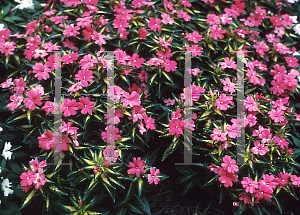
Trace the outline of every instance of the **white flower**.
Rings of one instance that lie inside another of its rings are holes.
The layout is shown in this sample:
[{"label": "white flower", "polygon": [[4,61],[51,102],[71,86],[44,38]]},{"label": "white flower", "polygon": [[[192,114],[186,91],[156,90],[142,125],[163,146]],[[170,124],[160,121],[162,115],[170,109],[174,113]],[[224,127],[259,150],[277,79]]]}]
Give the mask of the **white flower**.
[{"label": "white flower", "polygon": [[5,29],[4,26],[4,24],[0,24],[0,31]]},{"label": "white flower", "polygon": [[298,24],[294,26],[293,29],[295,32],[296,33],[299,35],[300,35],[300,24]]},{"label": "white flower", "polygon": [[290,16],[291,20],[292,18],[293,23],[298,23],[297,18],[297,16]]},{"label": "white flower", "polygon": [[43,3],[39,5],[42,7],[45,7],[46,5],[47,4]]},{"label": "white flower", "polygon": [[298,76],[297,76],[299,83],[300,81],[300,75]]},{"label": "white flower", "polygon": [[13,0],[18,3],[20,4],[15,7],[17,9],[22,9],[20,10],[25,9],[34,9],[34,5],[32,1],[33,0]]},{"label": "white flower", "polygon": [[10,142],[5,142],[5,145],[3,150],[2,155],[6,160],[9,159],[10,161],[12,153],[13,152],[8,151],[11,149],[12,145],[11,146]]},{"label": "white flower", "polygon": [[293,55],[294,56],[299,56],[300,54],[299,52],[295,51]]},{"label": "white flower", "polygon": [[289,0],[286,2],[290,3],[294,3],[299,1],[297,0]]},{"label": "white flower", "polygon": [[[2,126],[1,128],[0,126],[0,132],[4,131],[3,130]],[[1,25],[1,24],[0,23],[0,25]]]},{"label": "white flower", "polygon": [[10,189],[11,185],[11,181],[10,183],[8,178],[7,178],[5,179],[4,179],[1,185],[2,185],[2,189],[4,192],[4,196],[8,196],[9,194],[13,194],[14,192],[14,190]]}]

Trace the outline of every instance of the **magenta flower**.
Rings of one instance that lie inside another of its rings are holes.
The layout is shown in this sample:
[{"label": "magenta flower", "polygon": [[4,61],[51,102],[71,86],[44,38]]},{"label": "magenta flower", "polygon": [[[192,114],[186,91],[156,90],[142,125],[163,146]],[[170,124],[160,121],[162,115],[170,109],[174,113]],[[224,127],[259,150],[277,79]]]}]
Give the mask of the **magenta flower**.
[{"label": "magenta flower", "polygon": [[45,150],[49,150],[54,147],[54,142],[53,138],[54,136],[50,130],[47,130],[49,131],[43,133],[39,138],[38,136],[39,144],[39,148],[41,148]]},{"label": "magenta flower", "polygon": [[30,162],[32,169],[35,173],[37,170],[40,174],[41,173],[43,172],[43,168],[47,166],[46,161],[46,160],[40,162],[40,164],[37,158],[34,159],[33,158]]},{"label": "magenta flower", "polygon": [[130,57],[129,61],[127,65],[128,65],[138,68],[142,67],[142,65],[144,62],[144,58],[139,58],[139,55],[135,53],[134,53],[132,57]]},{"label": "magenta flower", "polygon": [[227,110],[229,108],[229,104],[233,105],[234,103],[232,101],[233,97],[231,96],[226,96],[225,94],[221,94],[217,100],[215,102],[214,106],[216,106],[218,110]]},{"label": "magenta flower", "polygon": [[26,109],[27,108],[32,109],[30,110],[35,110],[35,106],[38,105],[38,106],[42,105],[42,104],[41,100],[42,102],[41,94],[37,91],[32,89],[27,93],[28,99],[27,97],[24,101]]},{"label": "magenta flower", "polygon": [[176,61],[171,61],[168,59],[166,59],[162,64],[162,68],[166,69],[165,70],[165,71],[170,72],[170,70],[174,72],[176,69],[177,64]]},{"label": "magenta flower", "polygon": [[256,51],[259,55],[263,56],[265,52],[269,51],[269,49],[265,42],[258,42],[257,45],[253,45],[254,48],[255,46]]},{"label": "magenta flower", "polygon": [[229,172],[223,169],[221,169],[218,173],[219,177],[220,176],[218,180],[223,184],[224,184],[225,187],[231,187],[233,186],[233,182],[237,182],[237,180],[238,176],[234,175],[233,173],[229,173]]},{"label": "magenta flower", "polygon": [[118,150],[115,150],[115,146],[107,146],[105,150],[104,149],[103,154],[105,157],[104,159],[106,167],[108,167],[111,163],[112,162],[116,162],[119,155]]},{"label": "magenta flower", "polygon": [[192,56],[201,56],[203,51],[203,48],[201,47],[197,47],[196,45],[192,45],[192,46],[187,48],[187,50],[191,52],[192,54]]},{"label": "magenta flower", "polygon": [[150,169],[150,174],[148,174],[148,183],[150,184],[154,182],[155,184],[159,184],[157,183],[161,180],[158,178],[157,179],[157,175],[161,174],[160,173],[159,169],[151,168]]},{"label": "magenta flower", "polygon": [[0,41],[0,50],[2,54],[5,54],[5,56],[9,55],[13,55],[13,51],[15,50],[16,46],[15,47],[16,43],[14,42],[9,42],[1,43]]},{"label": "magenta flower", "polygon": [[268,186],[272,189],[275,189],[277,187],[278,183],[276,182],[277,180],[274,175],[263,174],[263,180],[260,180],[259,183],[260,185],[264,185],[263,184]]},{"label": "magenta flower", "polygon": [[160,25],[162,21],[163,20],[158,19],[155,19],[152,17],[149,18],[150,22],[149,21],[148,26],[150,29],[154,31],[158,30],[159,33],[161,31],[161,27]]},{"label": "magenta flower", "polygon": [[269,186],[265,185],[260,185],[256,193],[255,194],[256,201],[255,202],[256,204],[259,200],[263,199],[268,200],[272,197],[271,193],[272,195],[273,191]]},{"label": "magenta flower", "polygon": [[34,182],[35,186],[35,189],[38,190],[41,186],[45,185],[45,184],[47,181],[47,179],[45,179],[45,175],[43,174],[36,173],[36,178]]},{"label": "magenta flower", "polygon": [[237,66],[234,61],[229,59],[229,57],[225,57],[224,60],[226,62],[220,62],[221,67],[222,69],[229,68],[236,69],[237,67]]},{"label": "magenta flower", "polygon": [[249,193],[245,194],[243,192],[239,198],[240,201],[244,201],[245,204],[251,204],[253,207],[253,205],[251,201],[251,194],[247,194]]},{"label": "magenta flower", "polygon": [[223,162],[225,162],[220,165],[222,166],[224,170],[228,171],[230,173],[234,173],[239,171],[239,169],[237,165],[235,164],[236,162],[235,160],[230,157],[230,156],[227,155],[223,157]]},{"label": "magenta flower", "polygon": [[252,179],[247,177],[243,177],[243,181],[241,181],[241,183],[243,186],[244,189],[245,187],[245,191],[251,193],[255,193],[259,186],[257,181],[253,181]]},{"label": "magenta flower", "polygon": [[221,79],[220,79],[224,86],[223,87],[223,91],[232,93],[236,92],[235,88],[236,88],[235,84],[231,82],[229,78],[225,78],[225,80]]},{"label": "magenta flower", "polygon": [[95,31],[93,31],[93,34],[91,36],[94,41],[95,39],[95,44],[99,44],[101,46],[104,44],[106,44],[106,41],[103,39],[107,37],[107,36],[100,33],[98,33]]},{"label": "magenta flower", "polygon": [[67,134],[74,135],[76,133],[77,133],[78,128],[76,127],[71,127],[73,123],[71,122],[67,122],[66,124],[63,120],[63,126],[60,128],[61,132],[67,132]]},{"label": "magenta flower", "polygon": [[187,14],[189,13],[182,11],[184,10],[178,10],[177,13],[177,17],[180,18],[184,19],[186,21],[190,21],[191,17],[191,16]]},{"label": "magenta flower", "polygon": [[224,30],[220,27],[217,25],[212,25],[210,28],[211,33],[210,34],[209,36],[215,39],[216,40],[225,38],[224,37],[224,35],[223,35],[225,32],[225,30]]},{"label": "magenta flower", "polygon": [[172,118],[169,124],[170,129],[169,132],[169,134],[170,132],[173,136],[175,133],[177,138],[180,134],[183,134],[184,124],[184,120],[181,120]]},{"label": "magenta flower", "polygon": [[276,123],[277,123],[281,122],[285,120],[285,117],[283,116],[284,112],[282,110],[278,110],[272,109],[272,110],[268,112],[270,118]]},{"label": "magenta flower", "polygon": [[49,78],[49,74],[51,71],[47,66],[42,64],[43,63],[37,63],[32,67],[33,69],[33,73],[36,73],[34,77],[37,77],[39,81],[40,80],[47,80]]},{"label": "magenta flower", "polygon": [[114,145],[114,141],[116,140],[120,140],[123,138],[118,134],[117,134],[119,131],[119,129],[114,126],[108,126],[104,129],[107,131],[101,133],[102,137],[102,139],[103,139],[107,140],[105,141],[111,144],[112,145]]},{"label": "magenta flower", "polygon": [[94,111],[94,106],[95,102],[90,102],[90,98],[88,97],[83,97],[79,99],[80,102],[78,104],[78,109],[81,110],[82,115],[83,114],[89,113],[91,116],[92,114],[93,109]]},{"label": "magenta flower", "polygon": [[299,177],[296,175],[291,175],[290,178],[293,185],[300,187],[300,177]]},{"label": "magenta flower", "polygon": [[11,101],[13,101],[6,106],[8,108],[9,108],[10,111],[14,111],[16,108],[20,106],[22,102],[24,97],[22,96],[24,95],[13,94],[15,95],[11,95],[10,98]]},{"label": "magenta flower", "polygon": [[76,115],[76,111],[78,110],[77,105],[77,103],[75,99],[69,100],[71,99],[65,98],[64,100],[64,104],[62,106],[62,112],[64,112],[64,116],[67,117],[67,116]]},{"label": "magenta flower", "polygon": [[7,79],[5,82],[4,82],[0,84],[0,87],[5,88],[10,88],[8,87],[16,85],[12,82],[12,78]]},{"label": "magenta flower", "polygon": [[162,13],[164,14],[161,14],[162,19],[162,23],[166,25],[168,24],[172,25],[174,22],[174,18],[170,18],[170,15],[166,13]]},{"label": "magenta flower", "polygon": [[21,186],[29,186],[33,184],[33,183],[36,179],[36,174],[33,172],[29,170],[30,171],[24,172],[20,175],[20,179],[22,179],[21,183],[20,181]]},{"label": "magenta flower", "polygon": [[253,154],[260,155],[262,156],[266,154],[268,150],[268,146],[264,146],[264,144],[260,144],[260,143],[257,139],[254,143],[254,146],[256,147],[251,148],[251,151]]},{"label": "magenta flower", "polygon": [[292,57],[285,57],[286,63],[289,63],[287,64],[291,67],[296,67],[300,64],[296,63],[299,61],[298,60],[296,57],[290,58]]},{"label": "magenta flower", "polygon": [[164,101],[166,104],[166,106],[173,105],[175,104],[175,100],[170,98],[166,99]]},{"label": "magenta flower", "polygon": [[41,109],[47,112],[46,113],[46,114],[50,114],[50,113],[54,114],[55,113],[54,106],[53,102],[49,101],[46,101],[46,103],[44,105]]},{"label": "magenta flower", "polygon": [[74,63],[72,62],[75,61],[79,58],[79,55],[76,53],[70,53],[72,54],[65,55],[61,57],[62,62],[66,64]]},{"label": "magenta flower", "polygon": [[127,170],[127,172],[130,176],[131,175],[135,174],[136,176],[136,177],[140,178],[140,174],[143,174],[147,172],[145,171],[147,170],[143,169],[145,165],[145,163],[142,159],[141,161],[141,157],[136,158],[138,159],[134,158],[133,157],[133,162],[134,163],[130,162],[128,167],[131,168]]},{"label": "magenta flower", "polygon": [[34,21],[27,24],[26,27],[27,31],[26,31],[25,35],[30,35],[36,30],[38,25],[36,20],[34,20]]},{"label": "magenta flower", "polygon": [[80,27],[78,26],[74,26],[74,24],[70,24],[70,25],[65,26],[65,30],[63,30],[63,35],[66,35],[66,37],[76,36],[77,35],[81,33],[77,30],[80,30]]},{"label": "magenta flower", "polygon": [[138,39],[146,39],[146,36],[150,33],[144,29],[146,28],[142,28],[138,30],[139,36],[140,34],[140,38]]},{"label": "magenta flower", "polygon": [[151,130],[155,130],[156,128],[155,124],[154,126],[155,119],[152,118],[145,115],[144,116],[144,121],[146,125],[146,128]]},{"label": "magenta flower", "polygon": [[88,70],[80,70],[79,69],[78,74],[75,75],[75,79],[80,81],[81,82],[83,87],[88,87],[88,82],[93,82],[93,77],[94,79],[93,72],[94,71]]},{"label": "magenta flower", "polygon": [[123,93],[124,98],[122,99],[123,105],[123,107],[127,107],[129,105],[131,107],[136,106],[134,105],[139,106],[141,104],[141,100],[139,98],[139,94],[135,91],[134,91],[130,94],[126,92]]}]

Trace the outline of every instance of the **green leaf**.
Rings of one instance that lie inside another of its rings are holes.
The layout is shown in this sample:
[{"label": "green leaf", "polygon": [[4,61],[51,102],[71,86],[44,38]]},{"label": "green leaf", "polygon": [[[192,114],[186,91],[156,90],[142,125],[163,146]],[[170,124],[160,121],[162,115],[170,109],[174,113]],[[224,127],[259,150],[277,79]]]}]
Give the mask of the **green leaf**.
[{"label": "green leaf", "polygon": [[143,212],[141,212],[137,206],[130,204],[129,203],[129,208],[132,212],[140,214],[143,214]]},{"label": "green leaf", "polygon": [[143,212],[149,215],[151,215],[150,207],[148,202],[144,195],[140,197],[139,197],[135,195],[134,196],[136,197],[138,204],[139,209]]},{"label": "green leaf", "polygon": [[143,182],[142,178],[139,178],[138,181],[138,187],[137,185],[139,196],[141,196],[142,190]]},{"label": "green leaf", "polygon": [[170,75],[163,71],[162,74],[173,84],[174,84],[172,79]]},{"label": "green leaf", "polygon": [[278,209],[281,215],[283,212],[282,207],[280,203],[276,197],[274,195],[273,197],[276,203]]},{"label": "green leaf", "polygon": [[30,203],[33,198],[34,194],[38,191],[35,190],[32,190],[26,197],[23,201],[21,206],[20,209],[22,209]]}]

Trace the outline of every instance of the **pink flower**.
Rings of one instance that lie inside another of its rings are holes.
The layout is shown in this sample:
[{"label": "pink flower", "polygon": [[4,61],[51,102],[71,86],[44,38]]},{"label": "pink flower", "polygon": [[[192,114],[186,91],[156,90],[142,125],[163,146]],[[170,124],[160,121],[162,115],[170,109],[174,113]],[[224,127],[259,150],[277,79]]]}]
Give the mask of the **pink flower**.
[{"label": "pink flower", "polygon": [[119,131],[119,129],[114,126],[108,126],[104,129],[107,131],[101,133],[102,137],[102,139],[103,139],[107,140],[105,141],[111,144],[112,145],[114,145],[114,141],[116,140],[120,140],[123,138],[118,134],[117,134]]},{"label": "pink flower", "polygon": [[148,183],[150,184],[154,182],[155,184],[159,184],[157,183],[161,180],[158,178],[157,179],[157,175],[161,174],[160,173],[159,169],[151,168],[150,169],[150,174],[148,174]]},{"label": "pink flower", "polygon": [[252,112],[254,111],[258,111],[258,105],[254,100],[252,96],[251,95],[247,97],[244,103],[245,104],[245,108],[249,110],[248,111]]},{"label": "pink flower", "polygon": [[298,61],[299,60],[295,57],[291,58],[292,57],[285,57],[286,63],[288,63],[288,66],[292,67],[296,67],[300,64],[297,63]]},{"label": "pink flower", "polygon": [[259,55],[263,56],[265,52],[269,51],[269,49],[265,42],[258,42],[257,45],[253,45],[254,48],[255,46],[256,51]]},{"label": "pink flower", "polygon": [[80,65],[82,68],[83,69],[89,69],[90,67],[94,67],[94,64],[99,62],[97,61],[99,60],[92,58],[90,54],[87,55],[85,55],[83,59],[80,60]]},{"label": "pink flower", "polygon": [[259,200],[263,199],[268,200],[272,197],[271,193],[272,195],[273,191],[269,186],[265,185],[260,185],[256,193],[255,194],[256,201],[255,202],[256,204]]},{"label": "pink flower", "polygon": [[38,136],[39,144],[39,148],[41,148],[45,150],[49,150],[54,147],[54,142],[53,138],[54,136],[50,130],[46,132],[44,132],[39,138]]},{"label": "pink flower", "polygon": [[221,79],[220,79],[224,86],[223,87],[223,91],[232,93],[236,92],[235,88],[236,88],[235,84],[231,82],[229,78],[225,78],[225,80]]},{"label": "pink flower", "polygon": [[77,133],[78,128],[76,127],[71,127],[73,123],[71,122],[67,122],[66,124],[63,120],[63,126],[60,128],[61,132],[66,132],[68,134],[73,135]]},{"label": "pink flower", "polygon": [[260,144],[260,143],[257,139],[254,143],[255,147],[251,148],[251,152],[253,152],[253,154],[260,155],[262,156],[266,154],[268,150],[268,146],[264,146],[264,144]]},{"label": "pink flower", "polygon": [[236,138],[237,136],[237,131],[238,133],[237,129],[237,125],[236,124],[232,124],[232,125],[227,124],[226,127],[226,132],[230,138]]},{"label": "pink flower", "polygon": [[115,150],[115,146],[107,146],[105,150],[104,149],[103,154],[105,157],[104,159],[106,167],[108,167],[111,163],[112,162],[116,162],[119,155],[118,150]]},{"label": "pink flower", "polygon": [[259,183],[261,185],[266,185],[270,187],[271,189],[275,189],[277,187],[278,183],[277,184],[276,179],[274,175],[263,174],[263,180],[260,180]]},{"label": "pink flower", "polygon": [[162,64],[162,68],[165,68],[165,71],[170,72],[170,70],[174,72],[175,70],[176,72],[176,68],[177,64],[175,61],[171,61],[168,59],[166,59]]},{"label": "pink flower", "polygon": [[139,98],[139,94],[135,91],[134,91],[130,94],[126,92],[123,93],[124,97],[122,100],[123,104],[123,107],[127,107],[129,105],[131,107],[133,107],[135,105],[139,106],[141,102]]},{"label": "pink flower", "polygon": [[283,75],[282,75],[276,79],[271,81],[272,87],[269,89],[271,90],[273,94],[277,94],[279,95],[283,93],[284,93],[284,91],[287,87],[285,83],[284,82]]},{"label": "pink flower", "polygon": [[14,42],[9,42],[1,43],[0,41],[0,48],[1,48],[0,50],[2,54],[5,54],[5,56],[9,55],[13,55],[13,51],[15,50],[16,46],[15,47],[16,43]]},{"label": "pink flower", "polygon": [[79,57],[80,56],[76,53],[70,53],[72,54],[65,55],[61,57],[62,62],[65,62],[63,63],[68,64],[73,63],[73,61],[76,61]]},{"label": "pink flower", "polygon": [[30,110],[35,110],[35,105],[39,105],[38,106],[42,105],[42,104],[41,100],[42,102],[41,94],[37,91],[32,89],[27,93],[28,99],[27,97],[24,101],[26,109],[27,108],[32,109]]},{"label": "pink flower", "polygon": [[166,106],[173,105],[175,104],[175,100],[170,98],[166,99],[164,101],[166,104]]},{"label": "pink flower", "polygon": [[64,104],[62,106],[62,112],[64,112],[64,116],[67,117],[67,116],[76,115],[76,111],[78,110],[77,105],[77,103],[75,99],[69,100],[71,99],[65,98],[64,100]]},{"label": "pink flower", "polygon": [[202,35],[198,35],[200,34],[196,31],[194,31],[191,33],[186,35],[185,38],[188,38],[188,41],[190,41],[194,43],[197,43],[202,40]]},{"label": "pink flower", "polygon": [[127,173],[130,175],[135,174],[136,176],[136,177],[140,178],[140,174],[143,174],[147,172],[145,171],[147,170],[143,169],[145,165],[145,163],[142,159],[141,161],[141,157],[136,158],[138,159],[134,158],[133,157],[133,162],[134,163],[130,162],[128,167],[131,168],[127,170]]},{"label": "pink flower", "polygon": [[231,60],[230,62],[229,57],[225,57],[224,60],[226,62],[220,62],[221,67],[222,69],[229,68],[236,69],[237,67],[237,66],[233,60]]},{"label": "pink flower", "polygon": [[150,29],[154,31],[158,30],[159,33],[161,31],[161,27],[160,25],[162,21],[163,20],[158,19],[155,19],[152,17],[149,18],[150,22],[149,21],[148,26]]},{"label": "pink flower", "polygon": [[125,28],[129,27],[129,24],[128,24],[126,19],[122,17],[123,18],[119,17],[115,19],[114,20],[113,27],[118,29],[118,33],[122,33],[123,32],[127,30]]},{"label": "pink flower", "polygon": [[220,27],[217,25],[212,25],[210,28],[211,33],[210,34],[209,36],[215,39],[216,40],[225,38],[224,37],[224,35],[223,35],[225,32],[225,30],[224,30]]},{"label": "pink flower", "polygon": [[155,124],[154,126],[155,119],[152,118],[147,116],[148,115],[144,115],[144,121],[146,125],[146,128],[151,130],[155,130],[156,128]]},{"label": "pink flower", "polygon": [[142,28],[138,30],[139,36],[140,34],[140,38],[138,39],[146,39],[146,36],[150,33],[144,29],[146,28]]},{"label": "pink flower", "polygon": [[203,48],[201,47],[197,47],[196,45],[192,45],[192,46],[187,48],[187,50],[192,52],[192,56],[201,56],[203,51]]},{"label": "pink flower", "polygon": [[27,31],[26,31],[25,35],[30,35],[36,30],[38,25],[36,20],[34,20],[34,21],[27,24],[26,27]]},{"label": "pink flower", "polygon": [[91,116],[92,114],[93,109],[94,111],[94,106],[95,102],[90,102],[90,98],[88,97],[83,97],[79,99],[80,102],[78,104],[78,109],[82,111],[81,112],[82,114],[86,114],[88,112]]},{"label": "pink flower", "polygon": [[162,23],[166,25],[168,24],[172,25],[174,22],[174,18],[170,18],[170,15],[166,13],[164,13],[161,15],[162,19]]},{"label": "pink flower", "polygon": [[207,15],[207,17],[206,22],[210,25],[219,25],[220,23],[220,19],[217,15],[213,14],[209,14],[211,15]]},{"label": "pink flower", "polygon": [[0,84],[0,87],[5,88],[9,88],[10,86],[14,86],[14,83],[12,82],[12,78],[7,79],[5,82],[4,82]]},{"label": "pink flower", "polygon": [[245,204],[251,204],[253,206],[252,202],[251,201],[251,197],[250,199],[251,195],[250,197],[251,194],[245,194],[243,192],[239,198],[240,201],[244,201]]},{"label": "pink flower", "polygon": [[292,184],[299,187],[300,185],[300,177],[299,177],[296,175],[291,175],[290,177]]},{"label": "pink flower", "polygon": [[74,43],[68,40],[70,39],[66,38],[65,41],[62,42],[65,47],[67,48],[74,49],[75,52],[76,50],[77,52],[78,48],[74,46]]},{"label": "pink flower", "polygon": [[251,193],[255,193],[257,188],[259,187],[258,183],[257,181],[253,181],[252,179],[247,177],[243,177],[243,181],[241,181],[241,183],[243,186],[244,189],[245,187],[245,191]]},{"label": "pink flower", "polygon": [[138,8],[143,6],[146,1],[147,0],[133,0],[132,2],[133,8]]},{"label": "pink flower", "polygon": [[21,183],[20,181],[21,186],[29,186],[33,184],[33,183],[36,179],[36,174],[33,172],[29,170],[29,171],[26,172],[28,173],[24,172],[20,175],[20,179],[22,179]]},{"label": "pink flower", "polygon": [[221,129],[213,128],[213,134],[210,134],[210,138],[211,137],[213,141],[225,141],[226,139],[226,137],[227,133],[222,133],[222,130]]},{"label": "pink flower", "polygon": [[47,182],[47,179],[45,179],[45,175],[43,174],[36,173],[36,178],[34,182],[35,186],[36,191],[37,190]]},{"label": "pink flower", "polygon": [[75,75],[75,79],[80,81],[81,82],[83,87],[88,87],[88,82],[93,82],[93,77],[94,79],[93,72],[94,71],[88,70],[80,70],[79,69],[78,74]]},{"label": "pink flower", "polygon": [[155,67],[160,66],[158,65],[164,62],[162,59],[156,58],[151,58],[148,62],[147,60],[147,64],[151,66],[157,66]]},{"label": "pink flower", "polygon": [[230,173],[234,173],[239,171],[239,169],[237,165],[235,163],[237,162],[229,156],[227,155],[226,154],[223,158],[224,163],[221,164],[221,166],[222,166],[224,170],[228,171]]},{"label": "pink flower", "polygon": [[76,21],[78,21],[77,23],[77,27],[78,26],[82,28],[92,26],[90,25],[93,21],[92,20],[92,16],[88,16],[81,18],[77,18]]},{"label": "pink flower", "polygon": [[99,44],[101,46],[104,44],[106,44],[106,41],[103,39],[107,37],[107,36],[100,33],[98,33],[95,31],[93,31],[93,35],[92,33],[91,37],[94,41],[95,39],[95,44]]},{"label": "pink flower", "polygon": [[43,168],[47,166],[46,161],[46,160],[40,162],[40,164],[37,158],[33,159],[30,161],[30,162],[32,169],[32,170],[36,172],[37,170],[40,174],[41,173],[43,172]]},{"label": "pink flower", "polygon": [[288,180],[290,176],[288,173],[284,173],[284,175],[281,171],[279,175],[278,173],[279,178],[276,179],[276,181],[280,187],[281,188],[289,184],[289,180]]},{"label": "pink flower", "polygon": [[223,169],[221,169],[218,173],[219,177],[220,176],[218,180],[223,184],[224,184],[225,187],[231,187],[233,186],[233,182],[237,182],[237,180],[238,176],[234,175],[233,173],[229,173],[229,172]]},{"label": "pink flower", "polygon": [[130,59],[127,65],[128,65],[138,68],[142,67],[142,65],[144,62],[144,58],[139,58],[139,55],[135,53],[134,53],[132,57],[130,57]]},{"label": "pink flower", "polygon": [[281,122],[285,120],[285,117],[283,116],[284,112],[281,110],[276,110],[272,109],[272,110],[268,112],[270,118],[276,123],[277,123]]},{"label": "pink flower", "polygon": [[227,110],[229,108],[229,104],[233,105],[234,103],[232,101],[233,97],[231,96],[226,96],[225,94],[221,94],[217,100],[215,101],[215,105],[213,106],[217,106],[217,109],[220,110]]},{"label": "pink flower", "polygon": [[75,36],[81,33],[77,30],[80,30],[80,27],[78,26],[74,26],[74,24],[69,24],[71,25],[67,25],[65,28],[67,29],[63,30],[63,35],[67,35],[65,36],[67,37]]},{"label": "pink flower", "polygon": [[274,139],[274,143],[276,143],[280,146],[284,147],[288,146],[289,143],[283,138],[282,138],[275,136]]},{"label": "pink flower", "polygon": [[13,94],[15,95],[11,95],[10,98],[11,101],[13,101],[6,106],[8,108],[9,108],[10,111],[13,111],[22,104],[20,103],[22,102],[24,97],[22,96],[24,95]]},{"label": "pink flower", "polygon": [[169,132],[169,134],[170,132],[173,136],[175,133],[177,138],[180,134],[183,134],[184,124],[184,120],[181,120],[172,118],[169,124],[170,129]]},{"label": "pink flower", "polygon": [[47,80],[49,78],[49,74],[51,71],[47,66],[42,64],[43,63],[37,63],[32,67],[33,69],[33,73],[36,73],[34,77],[37,77],[39,81],[40,80]]},{"label": "pink flower", "polygon": [[184,10],[178,10],[177,13],[177,17],[180,18],[184,19],[186,21],[190,21],[191,17],[191,16],[187,14],[189,13],[182,11]]}]

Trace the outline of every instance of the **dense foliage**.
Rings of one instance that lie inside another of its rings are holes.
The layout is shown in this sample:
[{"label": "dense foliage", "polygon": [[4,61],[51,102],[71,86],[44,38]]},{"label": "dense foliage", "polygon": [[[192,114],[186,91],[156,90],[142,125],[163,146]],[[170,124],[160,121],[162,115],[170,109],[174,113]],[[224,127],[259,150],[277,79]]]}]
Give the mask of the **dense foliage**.
[{"label": "dense foliage", "polygon": [[[38,196],[44,199],[43,214],[151,214],[146,192],[153,186],[159,186],[169,179],[159,168],[160,163],[165,162],[175,153],[174,162],[179,163],[184,160],[185,134],[191,134],[194,165],[173,165],[168,168],[181,172],[180,182],[184,187],[184,195],[196,187],[204,191],[213,186],[218,190],[221,202],[223,198],[231,198],[234,213],[270,214],[273,210],[283,214],[281,194],[287,193],[297,199],[294,189],[299,189],[300,178],[298,157],[300,153],[299,114],[299,68],[298,58],[300,27],[297,21],[300,4],[276,0],[249,1],[185,0],[155,1],[147,0],[120,1],[88,0],[49,0],[43,8],[38,2],[20,4],[16,9],[14,4],[1,5],[0,23],[3,28],[0,33],[1,105],[1,120],[0,149],[3,149],[1,165],[2,186],[0,214],[16,214]],[[244,119],[237,117],[237,61],[244,61]],[[236,164],[238,141],[245,131],[244,164]],[[60,59],[61,65],[61,108],[55,102],[55,90]],[[59,130],[55,129],[54,115],[61,109],[62,122]],[[109,87],[108,72],[114,70],[114,86]],[[184,84],[185,72],[191,73],[191,86]],[[18,201],[11,196],[17,196],[23,199],[19,208]],[[191,71],[185,68],[189,59],[191,63]],[[108,100],[114,101],[114,107],[109,107]],[[186,57],[186,52],[191,53],[191,60]],[[57,154],[62,156],[57,164]],[[191,112],[185,111],[189,104]],[[245,56],[238,59],[237,53]],[[61,56],[54,53],[61,51]]]}]

